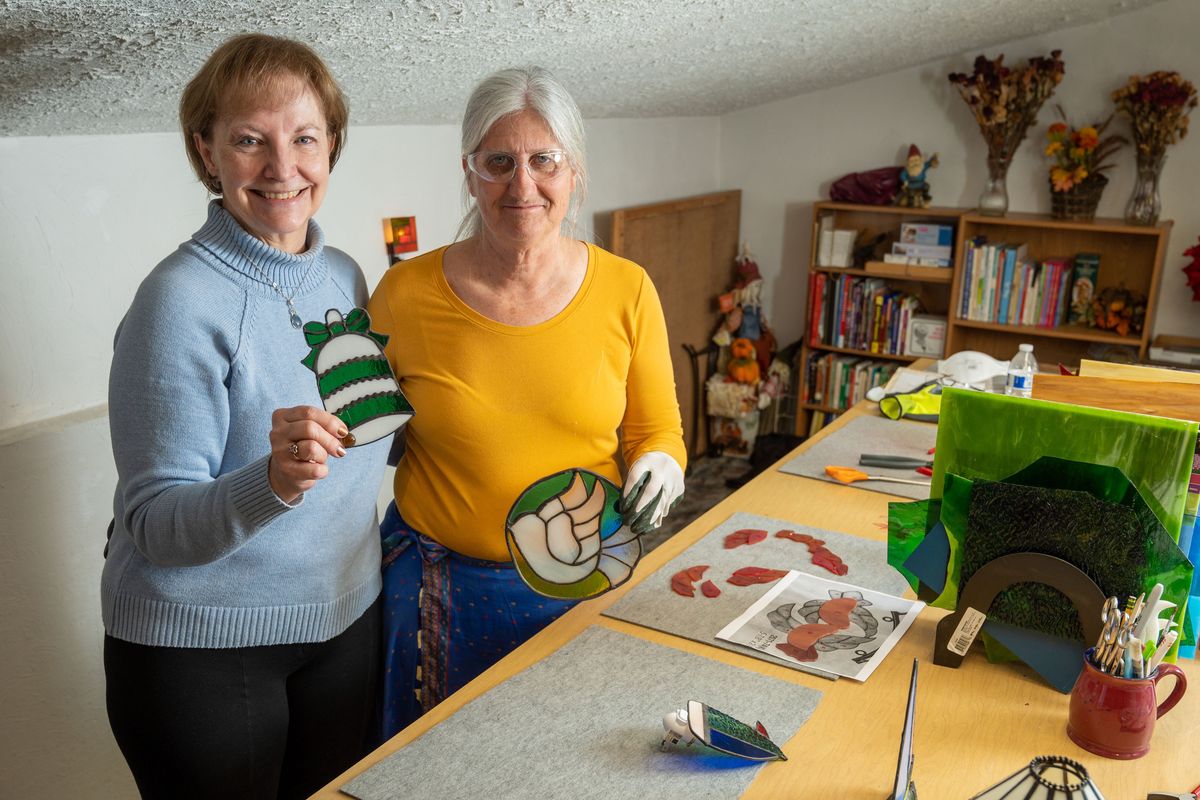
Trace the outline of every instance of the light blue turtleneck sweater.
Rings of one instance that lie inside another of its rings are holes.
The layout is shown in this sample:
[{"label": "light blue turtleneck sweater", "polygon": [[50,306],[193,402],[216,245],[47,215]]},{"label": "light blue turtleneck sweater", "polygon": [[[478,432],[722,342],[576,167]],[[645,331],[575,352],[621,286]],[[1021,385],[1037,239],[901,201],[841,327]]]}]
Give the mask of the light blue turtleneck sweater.
[{"label": "light blue turtleneck sweater", "polygon": [[360,269],[345,253],[324,246],[324,235],[314,221],[309,224],[307,252],[297,255],[280,252],[251,236],[214,200],[206,224],[145,278],[117,333],[109,387],[109,418],[118,479],[114,502],[115,525],[101,581],[103,621],[107,632],[116,638],[154,646],[217,648],[323,641],[343,631],[373,602],[380,590],[380,549],[375,508],[390,437],[330,459],[330,473],[292,506],[285,505],[270,488],[267,471],[272,410],[297,405],[322,406],[314,374],[300,362],[310,352],[302,332],[291,327],[287,305],[250,260],[290,295],[304,321],[324,320],[327,309],[365,307],[368,292]]}]

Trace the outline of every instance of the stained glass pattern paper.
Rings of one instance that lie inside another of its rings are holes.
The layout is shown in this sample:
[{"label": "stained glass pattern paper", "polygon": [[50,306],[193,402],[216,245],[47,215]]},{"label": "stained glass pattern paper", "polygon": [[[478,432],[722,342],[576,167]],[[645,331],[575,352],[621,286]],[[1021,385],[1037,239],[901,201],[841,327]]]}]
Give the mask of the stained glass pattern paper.
[{"label": "stained glass pattern paper", "polygon": [[[729,622],[769,590],[777,578],[791,570],[834,578],[828,569],[814,563],[811,549],[804,543],[776,535],[782,530],[810,536],[824,543],[824,547],[838,555],[847,571],[839,580],[886,594],[903,595],[908,586],[902,575],[886,563],[886,543],[739,511],[643,580],[602,613],[608,616],[796,669],[827,677],[836,676],[770,653],[751,651],[714,637]],[[672,586],[683,583],[682,573],[695,569],[698,577],[686,576],[698,589],[704,580],[710,580],[721,589],[720,595],[710,598],[697,591],[680,593]],[[753,545],[725,548],[726,537],[744,529],[767,530],[769,535]],[[733,577],[753,568],[779,571],[768,583],[746,583]]]},{"label": "stained glass pattern paper", "polygon": [[779,581],[761,598],[719,632],[718,638],[761,652],[864,682],[911,625],[926,604],[881,594],[850,585],[793,571]]}]

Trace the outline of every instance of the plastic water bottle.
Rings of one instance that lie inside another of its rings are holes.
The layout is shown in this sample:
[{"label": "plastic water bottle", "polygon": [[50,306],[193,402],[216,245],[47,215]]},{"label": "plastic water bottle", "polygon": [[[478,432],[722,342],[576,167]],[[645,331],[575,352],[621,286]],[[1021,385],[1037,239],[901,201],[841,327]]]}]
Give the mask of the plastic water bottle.
[{"label": "plastic water bottle", "polygon": [[1008,368],[1005,393],[1010,396],[1030,398],[1032,394],[1033,380],[1038,368],[1037,362],[1034,357],[1032,344],[1023,343],[1019,345],[1018,353],[1011,360]]}]

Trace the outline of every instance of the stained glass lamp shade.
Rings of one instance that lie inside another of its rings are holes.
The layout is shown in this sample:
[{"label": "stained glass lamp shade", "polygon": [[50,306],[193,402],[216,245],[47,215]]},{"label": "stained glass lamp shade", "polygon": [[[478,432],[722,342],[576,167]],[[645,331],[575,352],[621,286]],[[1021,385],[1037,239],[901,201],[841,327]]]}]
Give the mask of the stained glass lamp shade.
[{"label": "stained glass lamp shade", "polygon": [[1014,773],[990,788],[974,796],[970,800],[1104,800],[1102,795],[1092,782],[1084,766],[1073,760],[1059,756],[1040,756],[1032,760],[1029,765]]}]

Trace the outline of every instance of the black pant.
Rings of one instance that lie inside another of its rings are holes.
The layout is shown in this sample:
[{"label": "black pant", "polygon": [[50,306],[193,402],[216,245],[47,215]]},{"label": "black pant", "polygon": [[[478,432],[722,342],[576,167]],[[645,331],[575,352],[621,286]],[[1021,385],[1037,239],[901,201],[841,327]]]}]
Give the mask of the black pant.
[{"label": "black pant", "polygon": [[325,642],[224,649],[173,648],[138,645],[106,636],[104,653],[108,715],[115,738],[130,767],[143,798],[306,798],[329,782],[377,745],[380,647],[380,603],[379,599],[341,635]]}]

